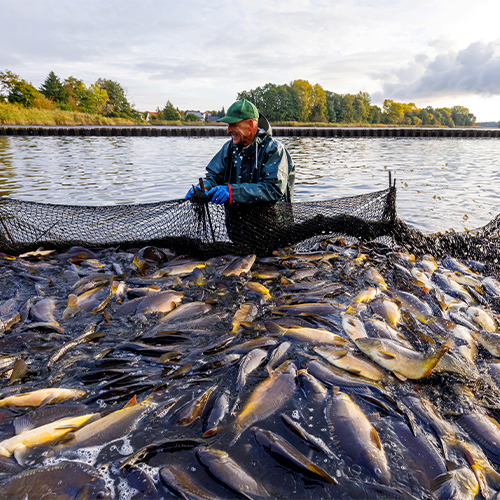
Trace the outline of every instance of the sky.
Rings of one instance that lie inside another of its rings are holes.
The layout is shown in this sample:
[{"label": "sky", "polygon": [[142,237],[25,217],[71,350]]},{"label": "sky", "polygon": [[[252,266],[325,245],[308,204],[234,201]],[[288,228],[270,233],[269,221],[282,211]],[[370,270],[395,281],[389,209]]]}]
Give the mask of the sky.
[{"label": "sky", "polygon": [[369,92],[373,104],[382,106],[385,99],[434,107],[466,106],[480,121],[500,121],[500,1],[494,0],[273,0],[239,1],[235,0],[0,0],[0,71],[10,70],[39,88],[51,70],[62,80],[70,76],[83,80],[87,87],[101,77],[116,81],[126,90],[129,101],[140,111],[162,109],[168,100],[181,110],[226,110],[241,91],[254,89],[267,83],[288,84],[297,79],[303,79],[339,94]]}]

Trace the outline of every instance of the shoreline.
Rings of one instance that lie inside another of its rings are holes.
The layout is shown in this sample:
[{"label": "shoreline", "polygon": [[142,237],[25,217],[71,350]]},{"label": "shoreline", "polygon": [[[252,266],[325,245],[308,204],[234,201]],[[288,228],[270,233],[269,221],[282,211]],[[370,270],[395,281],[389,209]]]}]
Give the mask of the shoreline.
[{"label": "shoreline", "polygon": [[[0,125],[0,136],[157,136],[208,137],[227,136],[226,127],[219,125],[88,125],[76,125],[72,126],[62,125]],[[278,137],[391,137],[442,138],[500,138],[500,128],[458,128],[429,127],[363,126],[285,126],[275,125],[273,129],[273,136]]]}]

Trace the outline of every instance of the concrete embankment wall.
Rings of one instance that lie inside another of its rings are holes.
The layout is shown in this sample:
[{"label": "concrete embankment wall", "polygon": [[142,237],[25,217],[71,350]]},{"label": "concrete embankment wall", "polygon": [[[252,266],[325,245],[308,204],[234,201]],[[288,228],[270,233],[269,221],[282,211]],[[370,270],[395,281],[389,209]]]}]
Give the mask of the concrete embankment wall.
[{"label": "concrete embankment wall", "polygon": [[[207,137],[226,136],[226,128],[219,126],[164,127],[160,126],[131,126],[127,127],[115,126],[14,126],[0,125],[0,136],[152,136]],[[474,128],[448,128],[356,127],[273,127],[273,135],[277,137],[414,137],[429,138],[433,137],[454,138],[500,138],[500,129]]]}]

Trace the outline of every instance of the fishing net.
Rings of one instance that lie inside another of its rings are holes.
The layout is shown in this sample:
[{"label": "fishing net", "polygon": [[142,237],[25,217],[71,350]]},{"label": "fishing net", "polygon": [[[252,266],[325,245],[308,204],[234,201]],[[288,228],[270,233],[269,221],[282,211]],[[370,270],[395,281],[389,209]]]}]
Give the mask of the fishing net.
[{"label": "fishing net", "polygon": [[236,205],[222,206],[209,203],[207,197],[198,190],[190,200],[175,200],[143,204],[108,206],[81,206],[49,204],[0,198],[0,251],[8,253],[25,251],[40,248],[62,248],[72,246],[95,248],[115,246],[134,247],[149,245],[168,247],[178,251],[207,256],[226,254],[266,254],[281,247],[328,238],[348,237],[363,242],[377,241],[389,246],[398,246],[417,254],[430,253],[437,257],[447,254],[457,257],[466,257],[496,264],[500,242],[500,222],[497,218],[482,228],[467,233],[423,234],[407,225],[396,216],[396,186],[389,179],[389,188],[380,191],[331,200],[275,204]]}]

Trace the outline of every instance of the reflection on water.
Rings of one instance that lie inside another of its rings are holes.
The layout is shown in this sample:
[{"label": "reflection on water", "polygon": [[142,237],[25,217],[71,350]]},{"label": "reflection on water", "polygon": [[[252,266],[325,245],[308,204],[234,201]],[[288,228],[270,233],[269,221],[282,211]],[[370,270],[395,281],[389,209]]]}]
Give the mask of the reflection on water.
[{"label": "reflection on water", "polygon": [[[296,165],[296,201],[337,198],[385,188],[388,183],[388,171],[393,171],[398,189],[398,215],[406,222],[426,232],[477,227],[487,222],[499,212],[495,189],[500,175],[496,164],[500,154],[500,142],[496,139],[334,138],[282,138]],[[204,172],[205,166],[227,139],[223,137],[199,138],[151,137],[0,137],[0,195],[14,198],[51,203],[102,205],[149,202],[181,198]]]}]

